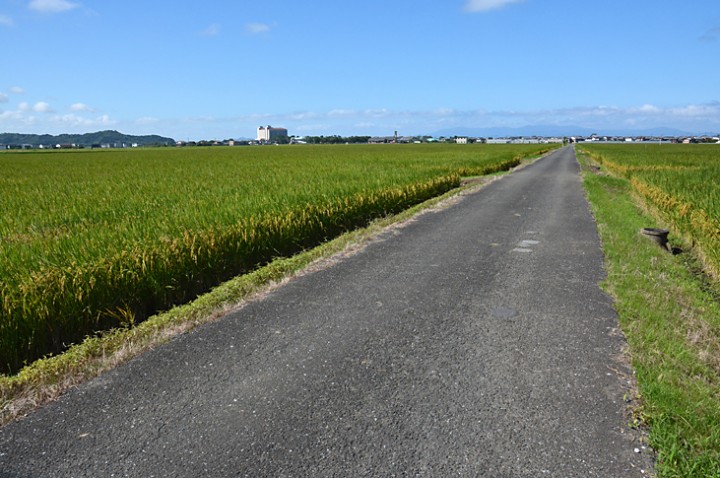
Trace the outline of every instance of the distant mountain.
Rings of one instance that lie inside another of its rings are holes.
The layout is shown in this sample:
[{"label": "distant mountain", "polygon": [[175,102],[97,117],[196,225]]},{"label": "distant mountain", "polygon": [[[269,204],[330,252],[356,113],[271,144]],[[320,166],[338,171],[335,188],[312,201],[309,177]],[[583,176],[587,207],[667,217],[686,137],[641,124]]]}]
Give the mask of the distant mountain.
[{"label": "distant mountain", "polygon": [[479,137],[516,137],[543,136],[547,137],[580,136],[588,136],[595,134],[602,136],[670,136],[674,137],[693,136],[693,133],[676,129],[661,127],[636,130],[627,129],[623,130],[616,129],[606,130],[599,128],[593,129],[580,126],[534,125],[529,125],[515,128],[507,127],[472,128],[463,127],[443,129],[435,132],[431,135],[437,137],[443,136],[448,137],[458,136]]},{"label": "distant mountain", "polygon": [[165,145],[175,145],[175,140],[171,138],[154,135],[135,136],[123,134],[113,130],[108,130],[93,133],[79,134],[43,135],[31,134],[5,133],[0,133],[0,144],[11,145],[53,146],[59,144],[74,144],[80,146],[90,147],[94,145],[101,145],[105,144],[114,145],[119,145],[124,144],[129,145],[136,144],[140,146]]}]

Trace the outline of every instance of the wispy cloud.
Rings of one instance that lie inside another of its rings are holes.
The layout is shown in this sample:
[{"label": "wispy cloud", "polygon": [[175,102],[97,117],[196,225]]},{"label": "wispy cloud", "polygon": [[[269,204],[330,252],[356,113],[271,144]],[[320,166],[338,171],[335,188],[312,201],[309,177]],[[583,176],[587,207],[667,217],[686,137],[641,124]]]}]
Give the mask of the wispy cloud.
[{"label": "wispy cloud", "polygon": [[362,114],[363,117],[377,118],[381,118],[390,116],[394,114],[392,111],[384,108],[379,108],[377,109],[368,109],[363,111]]},{"label": "wispy cloud", "polygon": [[339,109],[335,109],[328,112],[327,115],[328,116],[332,118],[353,117],[357,115],[357,113],[355,110]]},{"label": "wispy cloud", "polygon": [[135,121],[136,124],[141,125],[152,125],[160,122],[159,118],[153,117],[143,117],[136,120]]},{"label": "wispy cloud", "polygon": [[501,110],[441,108],[424,110],[396,110],[387,108],[367,109],[337,108],[324,111],[304,111],[250,114],[228,117],[157,118],[148,116],[131,119],[116,120],[106,115],[91,114],[86,111],[67,110],[54,113],[49,104],[42,102],[32,103],[22,102],[14,109],[4,107],[0,114],[0,131],[22,131],[54,134],[67,131],[87,132],[105,128],[110,125],[121,130],[145,134],[162,134],[179,138],[195,135],[194,139],[203,139],[233,137],[254,137],[258,124],[270,124],[288,128],[291,134],[389,135],[396,130],[402,135],[431,134],[440,131],[456,131],[493,128],[513,131],[521,128],[525,131],[564,131],[564,133],[530,133],[535,134],[577,134],[584,129],[591,129],[600,134],[630,134],[634,131],[667,128],[694,133],[709,133],[716,134],[720,132],[720,102],[665,106],[660,106],[648,103],[631,106],[585,106],[537,110]]},{"label": "wispy cloud", "polygon": [[260,23],[247,23],[244,28],[245,32],[252,35],[264,33],[270,31],[270,26],[266,24]]},{"label": "wispy cloud", "polygon": [[8,96],[2,93],[0,93],[0,103],[5,103],[9,101],[9,100]]},{"label": "wispy cloud", "polygon": [[220,34],[221,29],[221,25],[216,23],[215,23],[202,30],[200,35],[205,36],[216,36]]},{"label": "wispy cloud", "polygon": [[14,94],[21,94],[25,93],[25,91],[22,87],[16,86],[12,87],[11,87],[9,91]]},{"label": "wispy cloud", "polygon": [[[720,131],[720,102],[667,107],[650,104],[642,104],[638,106],[598,106],[563,108],[542,110],[494,110],[476,109],[462,110],[447,108],[440,108],[432,110],[414,110],[368,109],[362,110],[336,109],[323,112],[311,111],[283,114],[263,115],[261,122],[280,125],[306,134],[355,133],[359,128],[373,134],[400,129],[407,134],[421,134],[449,128],[495,128],[499,127],[518,128],[530,125],[567,127],[570,132],[576,127],[597,129],[599,131],[615,131],[625,128],[629,131],[664,127],[693,132]],[[250,115],[234,119],[238,123],[251,125],[258,121],[258,115]]]},{"label": "wispy cloud", "polygon": [[520,3],[526,0],[467,0],[465,7],[465,10],[469,12],[483,12],[498,9],[510,4],[515,3]]},{"label": "wispy cloud", "polygon": [[79,4],[71,2],[67,0],[32,0],[29,4],[29,8],[36,11],[44,13],[56,13],[71,10],[80,6]]},{"label": "wispy cloud", "polygon": [[0,25],[7,26],[13,26],[14,22],[12,18],[8,16],[4,15],[0,15]]}]

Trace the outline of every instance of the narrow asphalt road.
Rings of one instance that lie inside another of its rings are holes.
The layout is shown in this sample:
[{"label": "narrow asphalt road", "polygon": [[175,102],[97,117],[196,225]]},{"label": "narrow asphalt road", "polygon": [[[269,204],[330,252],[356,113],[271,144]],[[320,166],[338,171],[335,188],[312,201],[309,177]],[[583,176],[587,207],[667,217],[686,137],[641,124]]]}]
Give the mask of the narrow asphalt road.
[{"label": "narrow asphalt road", "polygon": [[442,209],[419,216],[404,227],[384,232],[360,252],[321,270],[302,276],[220,320],[189,333],[64,395],[60,400],[0,430],[0,478],[13,477],[356,477],[420,476],[425,477],[641,477],[650,457],[634,451],[640,437],[626,426],[624,395],[631,372],[620,357],[624,342],[618,331],[611,299],[597,288],[603,277],[601,248],[571,147],[565,148]]}]

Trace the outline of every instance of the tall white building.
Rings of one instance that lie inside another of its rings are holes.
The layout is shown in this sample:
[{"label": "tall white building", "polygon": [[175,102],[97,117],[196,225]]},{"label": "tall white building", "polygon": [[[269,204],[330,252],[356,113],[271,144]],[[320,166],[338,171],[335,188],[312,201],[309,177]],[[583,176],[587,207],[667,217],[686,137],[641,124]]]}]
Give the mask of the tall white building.
[{"label": "tall white building", "polygon": [[282,137],[288,137],[288,131],[284,128],[280,128],[272,127],[269,125],[266,127],[260,126],[257,131],[257,141],[264,141],[268,142],[276,140]]}]

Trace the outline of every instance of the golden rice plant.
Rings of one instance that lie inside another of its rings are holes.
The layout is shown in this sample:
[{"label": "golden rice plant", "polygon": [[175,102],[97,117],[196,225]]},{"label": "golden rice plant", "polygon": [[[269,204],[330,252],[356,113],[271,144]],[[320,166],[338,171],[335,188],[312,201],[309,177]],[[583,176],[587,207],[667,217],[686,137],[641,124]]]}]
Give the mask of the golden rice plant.
[{"label": "golden rice plant", "polygon": [[720,183],[711,179],[720,177],[720,149],[715,145],[594,145],[582,147],[611,172],[629,179],[634,191],[655,208],[677,233],[696,245],[709,273],[720,279]]},{"label": "golden rice plant", "polygon": [[92,334],[115,327],[132,326],[156,312],[191,299],[224,280],[250,270],[277,257],[296,253],[381,216],[394,213],[458,186],[461,174],[485,174],[516,165],[522,157],[537,154],[547,147],[534,145],[503,146],[457,145],[394,145],[258,148],[210,148],[54,153],[2,153],[0,162],[0,372],[13,372],[29,361],[56,352]]}]

